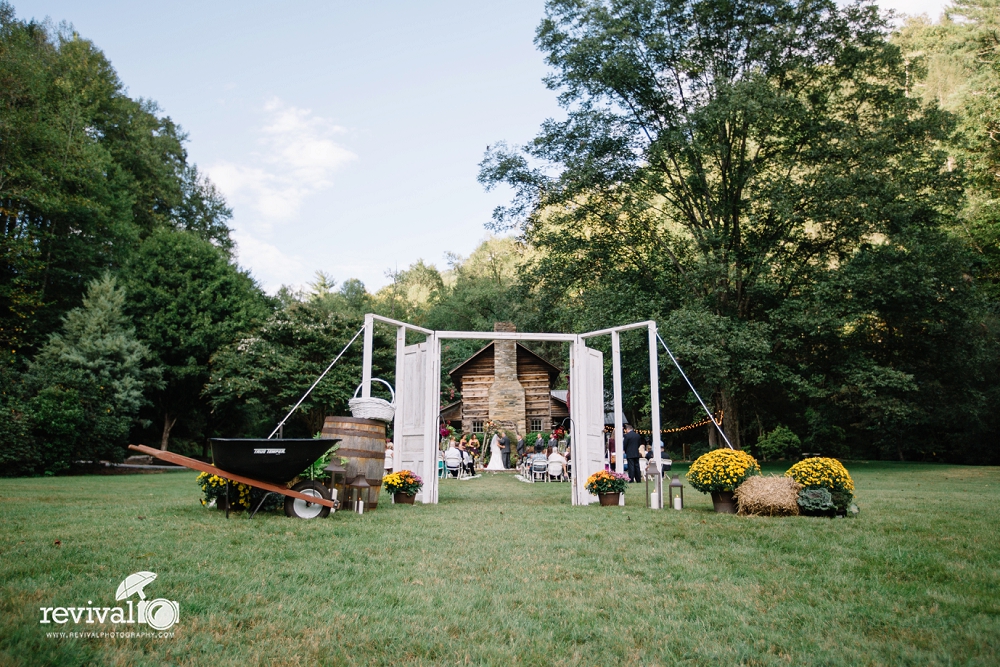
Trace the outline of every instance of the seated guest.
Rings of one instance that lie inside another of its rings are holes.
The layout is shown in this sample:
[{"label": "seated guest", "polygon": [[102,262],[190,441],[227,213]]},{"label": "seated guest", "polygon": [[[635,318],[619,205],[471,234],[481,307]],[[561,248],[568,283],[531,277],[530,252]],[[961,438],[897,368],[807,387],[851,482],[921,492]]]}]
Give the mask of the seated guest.
[{"label": "seated guest", "polygon": [[548,453],[551,453],[552,449],[548,448],[547,452],[540,449],[530,456],[530,459],[533,465],[537,462],[547,464],[548,458]]},{"label": "seated guest", "polygon": [[458,477],[459,468],[463,462],[462,452],[455,446],[454,439],[449,442],[449,448],[445,451],[444,458],[449,472],[454,477]]},{"label": "seated guest", "polygon": [[[566,458],[556,450],[551,450],[551,447],[547,458],[549,465],[549,475],[563,478],[567,477]],[[553,470],[557,469],[557,466],[553,465],[554,463],[558,464],[558,468],[562,471],[557,475],[553,475]]]}]

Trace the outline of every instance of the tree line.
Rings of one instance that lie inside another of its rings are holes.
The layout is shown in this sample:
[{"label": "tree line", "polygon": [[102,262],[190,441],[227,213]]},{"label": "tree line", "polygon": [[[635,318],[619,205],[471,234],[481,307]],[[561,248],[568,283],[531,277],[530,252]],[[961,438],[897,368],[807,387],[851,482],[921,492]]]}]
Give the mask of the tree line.
[{"label": "tree line", "polygon": [[[481,182],[514,186],[512,203],[496,211],[492,236],[467,257],[450,256],[444,270],[418,260],[373,294],[358,280],[337,281],[321,271],[307,288],[267,295],[235,259],[226,200],[186,157],[184,133],[150,101],[131,99],[100,49],[71,30],[17,19],[10,4],[0,4],[0,330],[5,359],[0,366],[0,469],[5,474],[60,473],[78,460],[121,459],[129,441],[205,456],[210,436],[265,436],[355,332],[368,311],[439,329],[489,330],[500,319],[532,331],[580,331],[650,318],[723,420],[730,442],[773,454],[776,441],[841,457],[996,462],[998,425],[998,173],[998,10],[985,0],[959,0],[939,22],[913,18],[895,30],[873,5],[811,1],[623,0],[612,2],[551,0],[535,37],[552,70],[547,82],[566,109],[565,119],[544,121],[538,136],[525,146],[494,145],[481,162]],[[360,348],[356,344],[287,425],[285,435],[313,435],[327,414],[344,413],[360,375]],[[649,424],[645,340],[625,335],[623,341],[626,412],[632,424]],[[699,422],[698,407],[665,357],[661,357],[662,406],[665,428]],[[458,397],[445,372],[474,352],[479,343],[453,340],[444,347],[442,403]],[[377,332],[375,374],[392,380],[393,332]],[[566,367],[565,348],[540,344],[536,351]]]}]

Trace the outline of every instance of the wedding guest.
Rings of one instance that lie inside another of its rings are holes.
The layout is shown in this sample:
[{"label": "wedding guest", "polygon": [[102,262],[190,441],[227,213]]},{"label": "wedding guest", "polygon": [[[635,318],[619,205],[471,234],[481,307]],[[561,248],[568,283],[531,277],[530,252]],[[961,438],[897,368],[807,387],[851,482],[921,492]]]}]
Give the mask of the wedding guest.
[{"label": "wedding guest", "polygon": [[467,449],[470,453],[474,465],[480,457],[481,453],[481,445],[475,433],[473,433],[467,445]]},{"label": "wedding guest", "polygon": [[499,439],[498,444],[500,448],[502,464],[504,469],[510,469],[510,460],[511,444],[510,439],[505,430],[502,435]]},{"label": "wedding guest", "polygon": [[539,449],[529,456],[533,466],[535,462],[540,462],[547,463],[548,458],[547,454],[545,450]]},{"label": "wedding guest", "polygon": [[393,469],[393,456],[394,456],[392,439],[387,441],[384,462],[384,466],[385,474],[390,474]]},{"label": "wedding guest", "polygon": [[[444,457],[446,464],[450,461],[456,461],[460,467],[463,462],[463,458],[462,453],[455,444],[453,438],[449,444],[448,448],[445,452]],[[448,468],[453,477],[457,477],[459,472],[458,466],[453,468]]]},{"label": "wedding guest", "polygon": [[633,429],[631,425],[626,425],[623,440],[623,447],[624,453],[627,463],[627,470],[630,482],[636,483],[641,481],[641,474],[639,462],[639,449],[641,441],[640,435]]},{"label": "wedding guest", "polygon": [[567,475],[567,461],[565,457],[556,450],[551,450],[551,447],[547,459],[550,464],[553,462],[558,462],[561,466],[562,471],[559,477],[564,479]]},{"label": "wedding guest", "polygon": [[466,471],[470,476],[474,476],[475,473],[474,468],[474,460],[466,445],[460,444],[458,448],[462,456],[462,464]]}]

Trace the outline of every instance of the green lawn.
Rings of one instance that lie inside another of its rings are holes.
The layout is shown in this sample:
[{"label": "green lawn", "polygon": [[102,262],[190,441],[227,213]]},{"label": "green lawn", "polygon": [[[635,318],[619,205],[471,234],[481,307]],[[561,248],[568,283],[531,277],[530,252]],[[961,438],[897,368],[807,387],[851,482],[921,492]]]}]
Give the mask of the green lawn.
[{"label": "green lawn", "polygon": [[[502,475],[441,483],[440,506],[384,506],[363,516],[340,512],[326,520],[300,521],[277,515],[230,518],[199,505],[194,473],[124,476],[0,480],[0,664],[196,665],[431,664],[565,664],[818,665],[997,664],[1000,659],[1000,508],[1000,468],[849,462],[862,512],[857,519],[770,519],[715,515],[707,498],[689,488],[684,512],[645,510],[641,491],[629,492],[626,508],[570,507],[568,484],[524,484]],[[160,575],[145,593],[179,601],[181,617],[172,639],[47,639],[46,632],[75,628],[39,625],[42,606],[115,606],[114,591],[125,576],[144,569]]]}]

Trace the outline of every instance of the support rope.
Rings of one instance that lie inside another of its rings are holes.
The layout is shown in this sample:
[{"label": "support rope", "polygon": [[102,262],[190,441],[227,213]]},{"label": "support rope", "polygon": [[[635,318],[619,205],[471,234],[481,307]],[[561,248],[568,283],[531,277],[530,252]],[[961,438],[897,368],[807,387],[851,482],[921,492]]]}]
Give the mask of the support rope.
[{"label": "support rope", "polygon": [[337,356],[299,400],[286,416],[280,422],[268,437],[267,439],[271,439],[280,429],[325,376],[339,360],[347,350],[365,329],[363,325],[354,336],[341,351]]},{"label": "support rope", "polygon": [[735,449],[729,441],[719,423],[715,419],[691,382],[684,372],[679,363],[666,345],[659,333],[656,333],[657,338],[663,346],[669,356],[685,381],[700,403],[709,419],[714,425],[730,449]]}]

